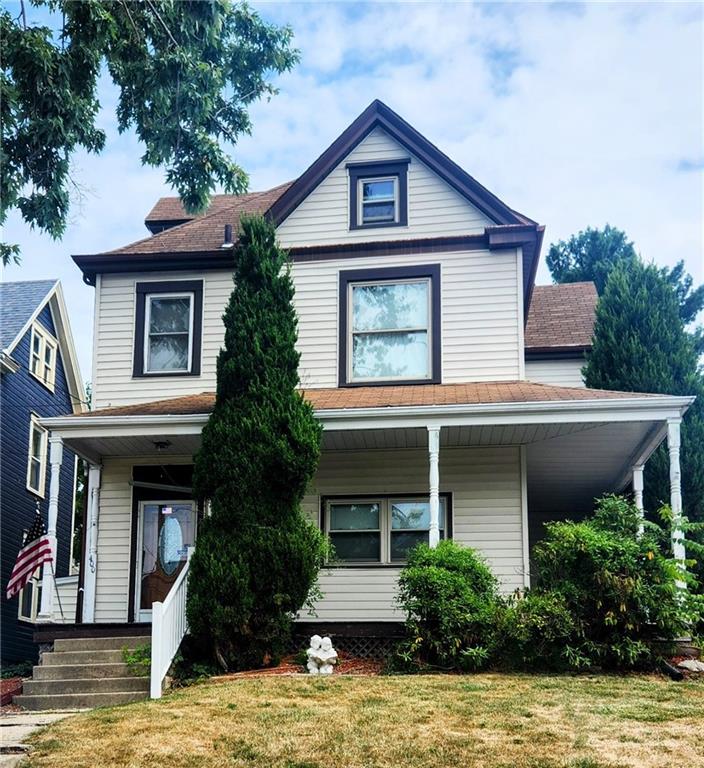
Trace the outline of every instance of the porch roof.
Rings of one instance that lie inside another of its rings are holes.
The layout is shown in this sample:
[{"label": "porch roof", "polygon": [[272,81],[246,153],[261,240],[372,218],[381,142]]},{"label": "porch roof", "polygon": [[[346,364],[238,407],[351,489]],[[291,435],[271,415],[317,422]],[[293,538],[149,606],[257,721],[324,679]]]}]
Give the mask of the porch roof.
[{"label": "porch roof", "polygon": [[[302,393],[317,411],[378,408],[479,405],[525,404],[662,398],[662,395],[556,386],[523,381],[513,381],[397,386],[365,386],[344,388],[302,389]],[[212,413],[216,396],[212,391],[178,397],[122,406],[103,408],[77,415],[71,418],[87,420],[103,417],[192,415]]]}]

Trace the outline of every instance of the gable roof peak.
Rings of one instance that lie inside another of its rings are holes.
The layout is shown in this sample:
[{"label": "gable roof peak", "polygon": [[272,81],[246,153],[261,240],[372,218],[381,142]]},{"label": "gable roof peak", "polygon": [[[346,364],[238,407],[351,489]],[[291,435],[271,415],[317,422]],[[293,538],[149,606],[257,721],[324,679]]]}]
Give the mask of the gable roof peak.
[{"label": "gable roof peak", "polygon": [[465,171],[385,103],[375,98],[369,105],[312,164],[270,207],[269,212],[277,226],[281,224],[344,158],[376,127],[380,127],[409,152],[497,225],[536,223],[512,209]]}]

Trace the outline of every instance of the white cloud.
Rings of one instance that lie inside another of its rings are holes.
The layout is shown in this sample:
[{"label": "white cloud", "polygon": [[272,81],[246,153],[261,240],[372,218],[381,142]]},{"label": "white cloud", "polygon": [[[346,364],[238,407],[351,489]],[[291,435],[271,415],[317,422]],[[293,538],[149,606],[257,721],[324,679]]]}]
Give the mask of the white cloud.
[{"label": "white cloud", "polygon": [[[682,258],[697,281],[704,282],[704,137],[703,8],[698,3],[592,4],[349,3],[327,4],[261,3],[258,8],[266,18],[292,24],[303,59],[299,67],[279,79],[281,94],[253,109],[254,132],[237,146],[236,157],[249,172],[255,190],[298,176],[374,97],[384,100],[475,177],[512,206],[547,225],[546,244],[585,227],[610,223],[626,230],[644,256],[669,265]],[[101,158],[80,158],[80,180],[95,192],[60,244],[28,232],[13,218],[4,236],[24,245],[24,263],[19,272],[9,269],[6,278],[60,276],[65,284],[84,370],[88,374],[90,357],[91,296],[67,254],[105,250],[144,236],[143,218],[158,195],[166,193],[161,172],[139,166],[140,147],[133,135],[117,137],[112,116],[114,94],[104,88],[102,121],[110,133],[108,150]],[[550,279],[544,265],[538,274],[542,283]]]}]

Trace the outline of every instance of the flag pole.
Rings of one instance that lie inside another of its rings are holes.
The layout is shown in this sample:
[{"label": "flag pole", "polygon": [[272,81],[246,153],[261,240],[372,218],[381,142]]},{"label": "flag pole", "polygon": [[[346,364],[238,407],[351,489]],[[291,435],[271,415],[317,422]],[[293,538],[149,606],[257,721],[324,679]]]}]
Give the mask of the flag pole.
[{"label": "flag pole", "polygon": [[62,623],[64,622],[65,618],[63,610],[59,591],[56,579],[54,568],[53,557],[50,562],[52,578],[59,606]]}]

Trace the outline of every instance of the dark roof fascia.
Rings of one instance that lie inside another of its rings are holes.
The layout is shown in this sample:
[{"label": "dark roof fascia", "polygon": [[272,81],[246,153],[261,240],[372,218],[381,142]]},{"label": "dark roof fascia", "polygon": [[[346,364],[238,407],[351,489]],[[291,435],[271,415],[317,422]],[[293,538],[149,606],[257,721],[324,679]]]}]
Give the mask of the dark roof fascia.
[{"label": "dark roof fascia", "polygon": [[525,223],[525,218],[520,217],[496,196],[468,174],[389,107],[376,99],[320,156],[267,211],[277,226],[281,224],[341,161],[378,125],[459,193],[497,224],[516,224]]},{"label": "dark roof fascia", "polygon": [[[293,262],[322,261],[335,258],[433,253],[483,249],[496,250],[523,248],[524,260],[532,266],[529,270],[524,269],[524,318],[527,318],[544,228],[533,225],[513,225],[509,227],[497,226],[486,228],[483,234],[388,241],[380,241],[318,246],[295,247],[288,250]],[[84,282],[95,286],[95,274],[206,269],[233,269],[233,254],[231,249],[209,251],[158,252],[135,254],[122,254],[118,253],[83,255],[73,255],[72,259],[82,271]]]},{"label": "dark roof fascia", "polygon": [[94,286],[96,274],[116,273],[216,269],[232,269],[234,265],[233,250],[229,248],[215,251],[194,251],[162,252],[131,254],[122,254],[118,253],[90,255],[73,255],[72,258],[83,273],[84,282]]},{"label": "dark roof fascia", "polygon": [[525,347],[525,359],[533,361],[568,360],[584,360],[586,352],[591,348],[591,345],[575,345],[571,346],[557,346]]}]

